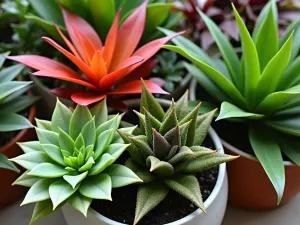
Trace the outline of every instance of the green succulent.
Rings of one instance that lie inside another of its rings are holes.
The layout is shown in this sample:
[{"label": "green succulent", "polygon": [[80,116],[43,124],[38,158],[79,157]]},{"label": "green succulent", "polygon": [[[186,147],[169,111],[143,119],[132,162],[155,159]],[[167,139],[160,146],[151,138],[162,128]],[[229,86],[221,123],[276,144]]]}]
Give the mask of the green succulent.
[{"label": "green succulent", "polygon": [[[271,0],[265,7],[260,14],[253,32],[252,37],[234,6],[233,9],[240,32],[243,56],[239,57],[228,40],[213,21],[201,12],[199,12],[215,40],[222,55],[222,59],[215,59],[210,57],[201,49],[184,37],[176,38],[172,41],[178,46],[164,46],[182,55],[196,65],[186,64],[187,68],[200,84],[218,103],[222,103],[218,119],[228,119],[232,121],[245,123],[249,125],[249,141],[256,156],[260,162],[278,194],[278,204],[281,200],[284,192],[285,180],[285,172],[282,154],[286,155],[290,160],[300,166],[300,159],[299,155],[300,143],[298,139],[300,135],[299,111],[300,107],[300,81],[299,77],[300,59],[299,53],[300,45],[300,18],[288,27],[284,35],[280,39],[278,33],[278,14],[275,1]],[[169,35],[172,31],[161,30]]]},{"label": "green succulent", "polygon": [[185,68],[183,64],[183,61],[179,61],[176,53],[175,53],[171,51],[163,51],[155,57],[158,59],[158,64],[154,69],[152,73],[153,75],[164,79],[165,82],[164,89],[169,92],[173,92],[176,86],[182,82],[184,74],[185,74]]},{"label": "green succulent", "polygon": [[[27,170],[23,175],[14,182],[14,185],[22,185],[30,188],[21,205],[37,202],[31,220],[31,224],[52,213],[58,209],[67,202],[75,209],[79,211],[86,216],[89,207],[93,199],[111,200],[111,194],[112,188],[116,188],[143,181],[131,170],[123,165],[113,164],[127,148],[130,144],[125,144],[116,132],[123,115],[108,116],[107,112],[106,99],[91,108],[91,109],[78,105],[73,112],[57,100],[57,103],[51,121],[41,120],[36,120],[37,125],[36,130],[38,141],[19,143],[25,154],[19,156],[10,160],[23,167]],[[121,128],[122,132],[129,133],[133,132],[135,127]]]},{"label": "green succulent", "polygon": [[141,134],[137,135],[130,134],[117,130],[126,144],[132,144],[127,148],[131,156],[126,162],[126,166],[134,171],[144,182],[138,189],[134,224],[136,224],[151,210],[159,204],[162,200],[166,198],[170,188],[189,200],[205,212],[199,185],[195,173],[235,159],[236,157],[224,154],[201,146],[206,136],[215,112],[213,111],[204,115],[198,116],[199,105],[190,112],[188,110],[188,98],[187,93],[176,103],[172,102],[172,106],[165,112],[144,84],[141,100],[141,111],[136,113],[139,118]]},{"label": "green succulent", "polygon": [[[27,108],[35,102],[39,98],[32,96],[24,95],[29,88],[32,82],[20,81],[16,81],[14,80],[20,73],[23,70],[24,66],[20,64],[4,68],[2,68],[5,61],[5,56],[9,56],[9,52],[0,54],[0,119],[0,132],[7,132],[20,130],[32,127],[32,124],[25,117],[18,114]],[[11,170],[18,171],[18,169],[10,162],[7,159],[3,154],[0,154],[0,168],[10,169]]]}]

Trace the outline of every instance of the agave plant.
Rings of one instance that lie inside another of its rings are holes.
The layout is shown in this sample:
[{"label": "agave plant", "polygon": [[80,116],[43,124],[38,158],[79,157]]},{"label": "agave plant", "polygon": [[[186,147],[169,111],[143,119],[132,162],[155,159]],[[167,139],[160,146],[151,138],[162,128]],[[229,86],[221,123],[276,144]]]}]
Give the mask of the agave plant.
[{"label": "agave plant", "polygon": [[[233,9],[240,33],[242,45],[242,55],[240,59],[228,40],[219,29],[216,24],[201,12],[200,13],[216,42],[222,55],[222,60],[210,58],[207,54],[191,42],[183,37],[178,38],[173,42],[178,46],[166,46],[166,48],[181,54],[197,66],[187,64],[186,68],[194,75],[201,85],[217,102],[222,103],[219,115],[217,120],[226,119],[249,124],[249,140],[253,150],[272,183],[278,195],[278,203],[280,202],[284,191],[285,175],[282,153],[295,163],[300,166],[299,153],[300,144],[296,137],[300,137],[299,114],[299,106],[300,88],[299,77],[300,59],[298,55],[300,47],[299,36],[300,38],[299,20],[291,24],[282,38],[278,38],[277,13],[275,1],[270,1],[261,13],[251,38],[251,36],[234,6]],[[172,32],[164,30],[165,34]]]},{"label": "agave plant", "polygon": [[[32,74],[38,76],[50,77],[74,83],[82,86],[89,91],[77,88],[58,88],[53,90],[53,93],[64,98],[72,98],[73,101],[81,105],[88,105],[100,101],[110,95],[117,95],[136,94],[141,93],[141,83],[140,78],[148,75],[152,71],[148,68],[153,64],[148,59],[152,57],[160,48],[177,34],[152,41],[136,50],[135,51],[144,30],[147,0],[142,5],[137,8],[124,22],[120,28],[118,28],[120,13],[119,11],[108,34],[104,45],[95,31],[86,21],[62,7],[63,15],[71,41],[68,40],[57,25],[54,25],[57,31],[68,47],[71,52],[66,50],[50,38],[44,37],[45,40],[62,53],[78,67],[84,75],[80,75],[72,69],[57,61],[40,56],[34,55],[28,55],[8,57],[13,60],[17,61],[39,71]],[[146,81],[148,88],[154,93],[166,93],[157,85],[150,81]]]},{"label": "agave plant", "polygon": [[165,112],[144,84],[141,101],[141,111],[136,113],[139,118],[141,134],[137,135],[128,134],[118,130],[125,143],[132,144],[127,148],[131,156],[126,162],[126,166],[132,169],[144,182],[138,189],[134,224],[136,224],[151,210],[166,198],[170,189],[174,190],[189,200],[205,212],[199,185],[195,173],[205,170],[225,162],[231,161],[237,157],[224,154],[201,146],[206,136],[215,111],[209,113],[198,117],[198,112],[200,104],[190,112],[188,109],[188,97],[187,93],[176,103],[172,102],[172,106]]},{"label": "agave plant", "polygon": [[[39,98],[32,96],[23,95],[29,89],[31,82],[21,81],[15,81],[16,76],[23,70],[24,66],[19,64],[1,69],[5,61],[5,56],[9,56],[9,52],[5,52],[7,53],[0,54],[0,110],[0,132],[7,132],[20,130],[32,127],[32,124],[25,117],[18,114],[27,108],[35,102]],[[4,155],[0,153],[0,168],[11,169],[17,171],[19,170],[11,163],[7,159]]]},{"label": "agave plant", "polygon": [[[27,171],[13,183],[16,185],[22,185],[30,188],[21,205],[37,202],[36,204],[31,221],[31,224],[54,212],[67,202],[74,208],[86,216],[89,207],[93,199],[111,200],[111,194],[112,188],[116,188],[142,181],[132,170],[124,166],[114,163],[128,147],[117,134],[116,130],[119,126],[122,115],[108,116],[107,112],[106,99],[89,109],[85,106],[77,106],[73,112],[57,100],[57,102],[51,121],[41,120],[36,120],[37,125],[36,130],[38,141],[19,143],[19,146],[23,149],[24,154],[10,160],[25,168]],[[119,129],[123,132],[132,132],[135,127]]]}]

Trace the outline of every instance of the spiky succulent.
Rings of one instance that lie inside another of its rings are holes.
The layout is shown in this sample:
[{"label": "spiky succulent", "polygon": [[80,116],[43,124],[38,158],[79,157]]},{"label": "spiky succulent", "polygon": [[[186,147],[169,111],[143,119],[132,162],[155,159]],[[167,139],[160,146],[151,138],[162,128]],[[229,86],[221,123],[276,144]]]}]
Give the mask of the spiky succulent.
[{"label": "spiky succulent", "polygon": [[237,158],[201,146],[206,136],[215,111],[213,111],[204,115],[198,116],[199,105],[190,112],[188,109],[188,101],[187,92],[176,104],[172,101],[172,106],[165,112],[153,96],[144,85],[142,94],[141,107],[140,112],[136,112],[140,121],[140,135],[127,134],[118,129],[118,132],[126,144],[132,144],[127,148],[131,156],[126,162],[126,166],[133,170],[145,183],[139,186],[138,190],[134,225],[144,216],[166,198],[170,188],[189,200],[202,210],[205,211],[198,181],[194,174],[201,171],[231,160]]},{"label": "spiky succulent", "polygon": [[[14,184],[30,187],[22,205],[37,202],[32,218],[31,224],[42,218],[50,214],[67,202],[74,208],[82,213],[86,216],[89,207],[93,199],[111,200],[111,194],[112,188],[121,187],[132,183],[141,182],[140,178],[131,170],[123,165],[113,164],[126,149],[129,145],[124,143],[116,132],[123,115],[108,116],[107,111],[106,101],[104,100],[90,109],[82,106],[77,106],[73,112],[57,100],[57,103],[51,121],[40,120],[36,120],[37,125],[36,129],[38,141],[19,143],[25,154],[10,160],[25,168],[27,170],[21,177],[16,180]],[[122,128],[122,132],[132,132],[134,128]]]}]

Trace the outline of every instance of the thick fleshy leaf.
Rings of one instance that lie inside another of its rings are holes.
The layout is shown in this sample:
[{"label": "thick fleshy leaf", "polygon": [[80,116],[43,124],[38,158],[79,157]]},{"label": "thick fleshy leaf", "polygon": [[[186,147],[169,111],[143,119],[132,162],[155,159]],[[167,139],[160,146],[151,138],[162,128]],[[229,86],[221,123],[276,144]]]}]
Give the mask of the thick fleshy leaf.
[{"label": "thick fleshy leaf", "polygon": [[29,189],[29,190],[26,195],[25,198],[21,204],[21,206],[23,205],[46,200],[50,198],[49,193],[49,187],[54,181],[55,180],[47,179],[43,179],[38,181]]},{"label": "thick fleshy leaf", "polygon": [[114,157],[109,154],[105,153],[99,158],[98,159],[93,166],[89,171],[89,176],[93,176],[98,174],[102,172],[103,171],[116,160]]},{"label": "thick fleshy leaf", "polygon": [[86,146],[93,145],[95,144],[96,136],[95,122],[95,118],[93,117],[82,129],[81,133],[84,139],[85,143]]},{"label": "thick fleshy leaf", "polygon": [[103,154],[103,153],[111,142],[114,134],[114,129],[112,128],[110,129],[105,131],[101,133],[98,137],[97,142],[95,148],[95,153],[94,158],[97,159],[98,159],[99,156]]},{"label": "thick fleshy leaf", "polygon": [[166,117],[162,123],[160,128],[159,132],[163,135],[167,132],[175,127],[176,127],[177,123],[178,123],[177,119],[177,115],[175,107],[171,110],[171,111]]},{"label": "thick fleshy leaf", "polygon": [[52,131],[51,126],[51,121],[46,120],[42,120],[35,118],[36,125],[37,127],[45,130]]},{"label": "thick fleshy leaf", "polygon": [[66,132],[59,128],[59,147],[62,149],[67,151],[71,154],[73,154],[75,145],[74,141]]},{"label": "thick fleshy leaf", "polygon": [[69,173],[70,172],[66,170],[62,167],[51,163],[44,162],[37,165],[33,168],[31,170],[28,174],[29,175],[35,176],[48,178],[52,178],[61,177]]},{"label": "thick fleshy leaf", "polygon": [[127,161],[126,161],[125,166],[133,171],[139,178],[143,180],[144,183],[148,183],[154,181],[156,178],[157,177],[142,166],[138,165],[131,156]]},{"label": "thick fleshy leaf", "polygon": [[111,177],[112,182],[112,186],[113,188],[117,188],[129,185],[129,184],[138,183],[142,182],[142,181],[133,171],[126,167],[122,165],[115,164],[110,166],[103,172],[107,174]]},{"label": "thick fleshy leaf", "polygon": [[97,127],[96,131],[98,137],[101,133],[111,129],[117,129],[119,126],[121,119],[123,115],[122,115],[116,114],[118,115],[115,115],[110,119],[102,124],[98,127]]},{"label": "thick fleshy leaf", "polygon": [[110,154],[112,156],[116,159],[118,159],[123,152],[129,147],[129,144],[118,144],[117,143],[113,144],[109,145],[109,146],[106,151],[106,153]]},{"label": "thick fleshy leaf", "polygon": [[89,157],[85,164],[81,167],[80,167],[78,171],[81,172],[83,172],[89,170],[95,163],[94,159],[92,158],[94,157]]},{"label": "thick fleshy leaf", "polygon": [[83,196],[94,199],[111,200],[111,196],[112,182],[110,176],[106,174],[100,174],[96,176],[91,176],[84,180],[81,184],[79,188],[79,191]]},{"label": "thick fleshy leaf", "polygon": [[262,114],[258,114],[250,112],[245,111],[234,105],[228,102],[223,102],[221,106],[221,109],[219,115],[216,120],[218,120],[230,118],[245,118],[245,117],[249,119],[261,119],[265,117],[266,116]]},{"label": "thick fleshy leaf", "polygon": [[174,170],[173,166],[169,163],[167,162],[161,161],[157,158],[153,156],[149,156],[146,161],[147,167],[149,167],[150,172],[152,172],[160,176],[171,176],[174,174]]},{"label": "thick fleshy leaf", "polygon": [[180,176],[176,178],[163,180],[165,181],[164,182],[167,186],[186,198],[192,202],[198,207],[205,213],[207,213],[206,212],[202,198],[201,192],[200,191],[200,187],[198,181],[196,177],[191,175],[186,175],[184,176]]},{"label": "thick fleshy leaf", "polygon": [[144,30],[146,15],[146,9],[148,1],[149,0],[145,0],[143,4],[136,9],[124,22],[121,26],[118,32],[118,35],[116,44],[114,52],[114,56],[112,59],[111,66],[111,70],[115,70],[121,62],[130,56],[131,56],[134,51],[138,45],[139,42],[142,36]]},{"label": "thick fleshy leaf", "polygon": [[103,100],[94,106],[90,109],[92,116],[95,116],[95,126],[97,127],[101,125],[102,124],[107,121],[107,117],[108,113],[107,108],[106,99],[103,99]]},{"label": "thick fleshy leaf", "polygon": [[190,148],[186,146],[182,146],[177,154],[169,160],[167,161],[171,164],[174,165],[174,164],[179,162],[183,160],[186,160],[187,158],[192,156],[196,154],[190,149]]},{"label": "thick fleshy leaf", "polygon": [[92,199],[84,196],[79,193],[75,193],[68,199],[68,203],[75,209],[82,213],[85,217],[87,217],[87,213],[90,206],[92,202]]},{"label": "thick fleshy leaf", "polygon": [[24,168],[28,170],[31,170],[42,163],[48,162],[52,162],[52,161],[45,152],[39,151],[35,152],[33,152],[27,153],[11,159],[9,160],[18,164]]},{"label": "thick fleshy leaf", "polygon": [[135,214],[134,225],[135,225],[150,211],[166,198],[169,191],[169,188],[165,185],[161,183],[156,182],[152,182],[152,183],[141,185],[139,185],[137,197],[136,207]]},{"label": "thick fleshy leaf", "polygon": [[74,176],[70,175],[65,175],[63,176],[64,180],[66,180],[73,188],[74,190],[78,184],[84,179],[85,179],[88,173],[88,171],[87,171],[83,173],[75,176],[74,174]]},{"label": "thick fleshy leaf", "polygon": [[17,178],[12,185],[14,186],[15,185],[23,186],[27,187],[31,187],[40,180],[43,178],[41,178],[28,175],[28,171],[27,171],[25,172],[21,175],[21,176]]},{"label": "thick fleshy leaf", "polygon": [[255,89],[259,81],[260,77],[260,65],[257,51],[254,43],[242,19],[233,4],[232,3],[234,13],[239,29],[241,38],[243,54],[244,63],[245,85],[245,96],[248,101],[251,104],[249,105],[253,104],[253,93],[255,93]]},{"label": "thick fleshy leaf", "polygon": [[94,103],[98,102],[106,98],[106,94],[96,94],[89,92],[79,92],[72,94],[71,99],[76,103],[83,106],[87,106]]},{"label": "thick fleshy leaf", "polygon": [[53,210],[55,210],[60,204],[66,200],[73,194],[77,191],[78,188],[73,189],[71,185],[66,181],[62,179],[61,179],[57,181],[56,181],[50,185],[49,189],[49,193],[53,206]]},{"label": "thick fleshy leaf", "polygon": [[52,115],[51,123],[51,127],[52,131],[57,132],[58,132],[59,129],[58,128],[62,129],[63,131],[68,133],[70,121],[72,114],[71,110],[59,101],[59,99],[57,99],[57,101],[55,109]]},{"label": "thick fleshy leaf", "polygon": [[53,208],[51,200],[44,200],[46,201],[37,202],[37,203],[34,209],[31,220],[29,225],[32,225],[38,221],[48,216],[56,211],[60,207],[57,207],[54,211]]},{"label": "thick fleshy leaf", "polygon": [[262,165],[269,178],[273,185],[277,193],[278,197],[277,205],[279,204],[282,198],[284,190],[285,184],[285,173],[284,164],[279,145],[274,139],[272,135],[264,130],[260,129],[262,128],[251,127],[249,133],[249,137],[251,145],[256,156]]},{"label": "thick fleshy leaf", "polygon": [[63,156],[59,147],[55,145],[49,144],[43,144],[41,145],[43,149],[52,160],[63,166],[66,166],[66,164],[65,164]]},{"label": "thick fleshy leaf", "polygon": [[90,121],[92,118],[91,112],[89,111],[88,107],[79,106],[79,104],[74,111],[71,118],[70,122],[69,133],[72,139],[75,140],[81,132],[86,123]]},{"label": "thick fleshy leaf", "polygon": [[22,149],[24,153],[37,152],[42,152],[43,150],[39,142],[40,141],[29,141],[31,142],[27,142],[17,143],[21,149]]},{"label": "thick fleshy leaf", "polygon": [[153,151],[155,155],[156,156],[161,159],[166,159],[168,157],[170,150],[172,147],[164,137],[154,129],[153,130]]},{"label": "thick fleshy leaf", "polygon": [[56,133],[52,131],[45,130],[40,128],[35,128],[36,130],[37,135],[40,143],[43,144],[52,144],[58,146],[59,146],[59,135]]},{"label": "thick fleshy leaf", "polygon": [[[202,144],[206,137],[208,133],[208,130],[214,117],[215,113],[218,110],[216,109],[197,117],[196,132],[195,130],[196,135],[195,136],[193,145],[195,146],[196,145],[200,146]],[[201,110],[201,107],[200,108]]]},{"label": "thick fleshy leaf", "polygon": [[19,169],[11,162],[10,162],[6,156],[0,153],[0,169],[6,169],[11,170],[17,172],[19,172]]}]

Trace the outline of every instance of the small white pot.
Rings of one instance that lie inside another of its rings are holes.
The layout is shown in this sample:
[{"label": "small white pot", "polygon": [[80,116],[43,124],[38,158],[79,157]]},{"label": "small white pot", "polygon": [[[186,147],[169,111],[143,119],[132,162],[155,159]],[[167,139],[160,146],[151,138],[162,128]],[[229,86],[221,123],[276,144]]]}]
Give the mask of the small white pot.
[{"label": "small white pot", "polygon": [[[228,183],[226,169],[226,164],[224,163],[219,166],[219,171],[217,181],[215,186],[212,192],[208,198],[204,203],[207,213],[206,215],[199,209],[187,216],[177,221],[172,222],[165,225],[197,225],[201,224],[206,225],[220,225],[223,219],[226,208],[227,203],[228,191]],[[69,205],[65,205],[62,209],[63,214],[66,221],[68,225],[81,225],[85,224],[94,225],[124,225],[124,224],[112,220],[103,216],[91,208],[89,209],[88,214],[86,218],[80,213],[74,209]],[[220,152],[224,153],[221,141],[215,131],[211,127],[209,130],[209,134],[215,146]],[[134,99],[126,101],[126,104],[131,107],[135,107],[139,106],[139,100]],[[171,101],[163,99],[158,99],[159,103],[164,107],[170,107]]]}]

